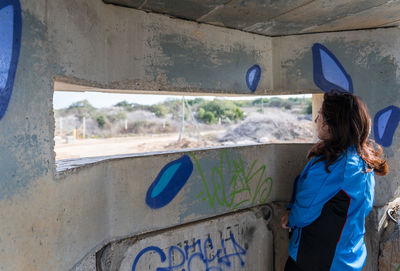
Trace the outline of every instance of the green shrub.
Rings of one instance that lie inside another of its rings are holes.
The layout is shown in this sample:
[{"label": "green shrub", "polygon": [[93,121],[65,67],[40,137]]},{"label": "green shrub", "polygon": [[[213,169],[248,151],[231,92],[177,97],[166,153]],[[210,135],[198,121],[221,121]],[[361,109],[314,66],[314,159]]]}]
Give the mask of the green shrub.
[{"label": "green shrub", "polygon": [[83,100],[71,104],[68,108],[65,109],[60,111],[62,117],[63,116],[74,114],[77,118],[81,121],[83,117],[87,117],[91,116],[96,112],[96,108],[91,105],[87,100]]},{"label": "green shrub", "polygon": [[157,117],[165,117],[168,112],[168,108],[165,105],[159,104],[155,105],[150,106],[150,111],[154,113]]},{"label": "green shrub", "polygon": [[212,112],[206,111],[208,112],[205,112],[202,120],[205,122],[209,124],[212,124],[216,122],[214,114]]},{"label": "green shrub", "polygon": [[203,119],[204,118],[205,110],[203,108],[199,108],[198,112],[197,113],[197,118],[199,119]]},{"label": "green shrub", "polygon": [[103,128],[106,123],[106,117],[105,117],[102,115],[101,115],[97,117],[96,120],[99,128]]},{"label": "green shrub", "polygon": [[276,107],[280,108],[291,109],[292,107],[292,103],[287,100],[275,97],[273,98],[271,98],[265,105],[268,107]]},{"label": "green shrub", "polygon": [[305,114],[312,114],[312,101],[313,100],[310,99],[306,100],[306,107],[304,111]]},{"label": "green shrub", "polygon": [[304,99],[305,98],[295,97],[291,97],[287,99],[289,100],[288,101],[292,103],[292,104],[296,104],[298,105],[303,103]]},{"label": "green shrub", "polygon": [[[218,118],[224,119],[228,118],[235,121],[240,120],[244,118],[244,114],[242,110],[232,101],[226,100],[219,100],[215,99],[212,101],[203,101],[199,106],[197,110],[197,119],[203,122],[208,123],[214,123],[216,119],[220,119]],[[212,121],[212,117],[214,120]],[[209,114],[206,113],[213,113]]]},{"label": "green shrub", "polygon": [[129,103],[126,100],[119,102],[113,106],[117,107],[121,107],[125,109],[126,111],[130,112],[134,110],[134,109],[133,105]]},{"label": "green shrub", "polygon": [[262,100],[264,104],[267,104],[269,101],[269,99],[265,98],[259,98],[257,99],[256,99],[252,101],[252,105],[260,105],[261,103]]},{"label": "green shrub", "polygon": [[205,101],[205,99],[201,98],[197,98],[193,99],[187,100],[187,103],[191,106],[198,104],[199,104]]},{"label": "green shrub", "polygon": [[239,107],[235,107],[233,110],[234,117],[236,117],[233,119],[238,120],[242,120],[244,117],[244,113]]},{"label": "green shrub", "polygon": [[124,112],[119,112],[115,114],[110,114],[106,116],[106,118],[109,122],[113,123],[118,120],[123,120],[127,119],[127,114]]}]

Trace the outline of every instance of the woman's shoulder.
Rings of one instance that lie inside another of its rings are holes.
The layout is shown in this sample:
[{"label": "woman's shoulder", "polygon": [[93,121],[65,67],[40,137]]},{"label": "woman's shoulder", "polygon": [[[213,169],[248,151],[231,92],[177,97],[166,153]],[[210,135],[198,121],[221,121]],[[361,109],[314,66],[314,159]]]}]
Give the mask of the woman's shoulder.
[{"label": "woman's shoulder", "polygon": [[[364,161],[360,156],[354,146],[351,146],[346,152],[345,173],[344,171],[345,178],[349,179],[356,178],[363,178],[363,175],[364,177],[366,173],[372,174],[367,169],[367,165]],[[373,170],[372,173],[373,175]]]},{"label": "woman's shoulder", "polygon": [[[312,157],[309,161],[308,165],[309,165],[310,170],[315,170],[326,169],[326,165],[327,161],[323,159],[322,158],[321,160],[322,156],[315,156],[317,157]],[[336,170],[342,167],[346,161],[347,152],[343,152],[329,167],[329,171]]]},{"label": "woman's shoulder", "polygon": [[360,167],[364,167],[364,162],[358,153],[357,150],[354,145],[348,148],[345,153],[346,153],[346,165],[349,166]]}]

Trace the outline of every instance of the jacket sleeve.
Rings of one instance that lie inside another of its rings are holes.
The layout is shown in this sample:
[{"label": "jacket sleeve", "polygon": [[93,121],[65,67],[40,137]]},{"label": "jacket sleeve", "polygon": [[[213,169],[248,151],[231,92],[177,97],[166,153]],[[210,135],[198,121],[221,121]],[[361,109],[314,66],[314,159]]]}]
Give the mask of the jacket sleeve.
[{"label": "jacket sleeve", "polygon": [[343,164],[339,163],[335,164],[330,167],[330,174],[325,169],[325,162],[318,162],[309,168],[306,174],[300,179],[298,184],[294,202],[291,207],[289,218],[288,226],[292,228],[301,228],[307,226],[320,216],[323,207],[327,201],[340,191],[343,179]]}]

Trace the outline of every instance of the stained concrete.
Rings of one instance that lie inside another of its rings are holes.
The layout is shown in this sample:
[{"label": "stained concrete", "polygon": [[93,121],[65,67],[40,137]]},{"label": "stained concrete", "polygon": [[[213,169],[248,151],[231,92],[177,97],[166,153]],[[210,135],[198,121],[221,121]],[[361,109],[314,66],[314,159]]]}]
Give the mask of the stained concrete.
[{"label": "stained concrete", "polygon": [[[60,0],[48,3],[52,11],[48,16],[52,45],[57,53],[55,62],[65,68],[56,75],[58,80],[98,87],[119,89],[164,91],[187,92],[200,92],[205,91],[218,94],[229,92],[237,94],[253,94],[246,86],[246,74],[248,69],[256,63],[260,66],[263,74],[255,93],[260,93],[271,88],[271,40],[267,37],[257,36],[246,33],[189,22],[183,23],[179,20],[112,5],[105,5],[100,1],[91,0],[87,1],[68,2]],[[100,22],[104,16],[108,19]]]},{"label": "stained concrete", "polygon": [[[41,0],[35,1],[21,0],[23,24],[21,49],[12,96],[6,114],[0,122],[0,187],[0,233],[0,270],[68,270],[75,267],[88,255],[93,255],[109,243],[131,237],[166,229],[274,201],[287,201],[290,196],[293,178],[301,171],[306,162],[305,156],[310,145],[294,144],[261,145],[209,150],[198,150],[133,157],[104,158],[89,165],[57,173],[54,155],[54,120],[52,108],[52,98],[55,79],[96,88],[122,89],[128,92],[145,91],[159,94],[163,92],[239,95],[253,95],[244,82],[248,65],[255,61],[262,67],[261,79],[255,94],[322,93],[312,81],[312,61],[310,48],[314,42],[324,43],[336,56],[353,79],[356,94],[362,97],[369,107],[372,116],[379,110],[390,105],[400,106],[398,89],[400,29],[388,29],[296,36],[273,39],[240,31],[184,21],[104,3],[96,0]],[[189,155],[194,169],[187,182],[172,201],[160,209],[152,209],[146,203],[147,190],[163,167],[184,155]],[[377,178],[375,204],[375,217],[366,231],[368,236],[380,229],[386,203],[400,195],[399,178],[400,144],[397,130],[392,145],[384,149],[392,171],[386,178]],[[249,183],[249,190],[239,192],[230,186],[230,179],[244,173]],[[369,245],[369,255],[376,255],[380,235],[375,235]],[[371,257],[367,260],[371,270],[376,270],[376,257]],[[223,185],[231,192],[224,195],[221,189]],[[253,179],[247,173],[259,169]]]},{"label": "stained concrete", "polygon": [[397,1],[379,0],[355,0],[351,1],[341,0],[334,1],[320,0],[290,0],[285,1],[263,0],[219,0],[209,1],[189,0],[173,1],[151,0],[144,1],[122,0],[105,0],[106,3],[112,3],[154,12],[205,23],[237,29],[268,36],[280,36],[307,33],[312,33],[375,28],[395,25],[399,26],[399,11],[400,5]]},{"label": "stained concrete", "polygon": [[247,270],[251,271],[262,270],[272,270],[273,256],[264,252],[272,250],[272,233],[266,228],[272,214],[268,205],[255,209],[219,217],[158,233],[151,235],[142,236],[111,243],[98,253],[98,265],[102,271],[153,270],[160,268],[174,267],[189,270],[217,269],[222,270]]},{"label": "stained concrete", "polygon": [[394,270],[398,270],[400,267],[400,198],[387,204],[386,210],[390,209],[394,211],[390,214],[394,220],[387,218],[387,219],[382,227],[382,231],[380,240],[379,255],[379,270],[385,271]]}]

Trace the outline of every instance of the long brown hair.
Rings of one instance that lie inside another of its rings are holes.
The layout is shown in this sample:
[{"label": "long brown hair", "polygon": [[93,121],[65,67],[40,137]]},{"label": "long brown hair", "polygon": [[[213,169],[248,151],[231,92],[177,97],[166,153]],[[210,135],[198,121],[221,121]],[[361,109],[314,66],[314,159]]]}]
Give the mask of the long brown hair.
[{"label": "long brown hair", "polygon": [[309,159],[313,157],[322,156],[314,162],[322,161],[326,161],[326,169],[329,173],[328,167],[334,163],[347,148],[354,145],[359,155],[369,167],[369,171],[373,170],[378,175],[386,175],[388,171],[387,161],[382,157],[383,153],[382,148],[371,139],[368,138],[371,125],[368,110],[365,104],[356,96],[350,93],[335,90],[324,94],[324,100],[321,109],[321,113],[325,121],[329,128],[330,138],[320,141],[313,146],[309,152],[307,158]]}]

